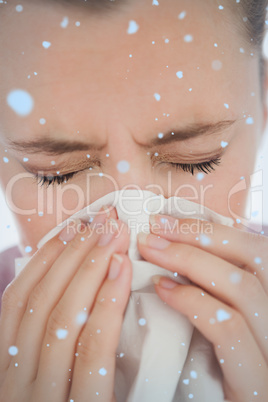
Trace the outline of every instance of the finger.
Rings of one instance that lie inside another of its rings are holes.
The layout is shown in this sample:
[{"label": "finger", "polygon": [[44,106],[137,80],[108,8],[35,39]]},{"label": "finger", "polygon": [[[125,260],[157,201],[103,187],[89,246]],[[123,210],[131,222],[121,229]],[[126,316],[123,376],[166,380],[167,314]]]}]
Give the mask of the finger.
[{"label": "finger", "polygon": [[8,286],[4,292],[2,300],[2,307],[0,321],[0,383],[2,382],[3,374],[9,365],[12,357],[8,354],[9,347],[16,344],[16,338],[20,324],[26,309],[28,299],[32,290],[46,274],[50,268],[64,249],[64,244],[56,236],[50,240],[39,250],[35,253],[30,261],[20,273]]},{"label": "finger", "polygon": [[[18,277],[14,282],[14,290],[24,302],[22,311],[15,309],[13,304],[8,308],[3,307],[3,314],[1,320],[3,329],[0,333],[1,363],[2,374],[7,369],[12,359],[8,352],[9,347],[13,345],[19,347],[17,340],[18,333],[27,334],[31,329],[33,334],[36,338],[36,343],[40,345],[43,335],[45,322],[44,310],[48,315],[48,309],[53,305],[55,297],[59,297],[59,290],[63,291],[64,288],[71,279],[75,267],[72,263],[76,256],[79,265],[79,258],[83,257],[83,251],[80,255],[80,249],[84,249],[84,256],[88,252],[86,244],[84,246],[80,239],[87,229],[79,227],[79,220],[75,220],[68,226],[64,229],[65,233],[65,239],[70,241],[77,231],[76,239],[68,245],[60,239],[58,235],[47,242],[32,258]],[[33,363],[38,361],[38,349],[33,348],[32,338],[26,335],[22,335],[24,346],[21,352],[21,357],[25,348],[29,354],[24,361],[28,361],[30,355]],[[94,223],[101,225],[105,220],[105,215],[100,213],[94,220]],[[73,242],[82,246],[77,248],[76,253],[73,253],[72,246]],[[34,366],[28,364],[23,373],[27,375],[27,369],[31,370]],[[33,318],[33,312],[35,308],[39,312]],[[57,272],[55,280],[52,279],[54,272]],[[59,235],[63,235],[63,230]],[[88,233],[92,233],[89,229]]]},{"label": "finger", "polygon": [[[127,226],[122,222],[118,220],[119,232],[119,236],[115,230],[108,230],[108,225],[94,248],[89,251],[60,300],[51,313],[48,320],[45,335],[42,344],[37,378],[35,382],[35,386],[34,395],[44,395],[45,399],[58,400],[65,400],[66,393],[70,384],[68,381],[70,374],[68,370],[72,368],[78,336],[85,323],[86,318],[91,311],[98,291],[102,285],[107,273],[110,258],[113,253],[127,251],[129,239],[127,231]],[[66,336],[64,340],[57,337],[59,333],[65,332]],[[51,383],[57,383],[57,388],[51,387]]]},{"label": "finger", "polygon": [[158,285],[154,286],[161,299],[175,309],[186,315],[193,325],[213,344],[215,353],[223,373],[224,383],[225,397],[233,401],[250,401],[254,399],[264,401],[267,395],[267,381],[268,375],[267,364],[255,340],[242,315],[233,309],[197,287],[180,285],[172,281],[176,286],[170,289],[165,289]]},{"label": "finger", "polygon": [[[59,256],[65,248],[63,243],[56,235],[51,239],[39,250],[33,255],[30,261],[15,279],[9,284],[4,293],[2,299],[2,305],[0,321],[0,384],[2,380],[2,374],[9,365],[11,358],[7,352],[9,347],[15,344],[16,336],[21,321],[26,309],[29,296],[32,291],[46,274]],[[100,209],[98,214],[94,219],[93,224],[96,225],[104,223],[107,216],[117,216],[115,208],[105,206]],[[71,233],[77,223],[82,222],[78,219],[72,221],[70,227]]]},{"label": "finger", "polygon": [[238,266],[245,268],[254,274],[255,273],[262,283],[268,295],[268,266],[265,270],[265,261],[268,261],[268,238],[258,234],[243,231],[238,229],[215,223],[196,219],[178,219],[165,215],[150,215],[150,226],[152,233],[157,234],[171,241],[178,242],[185,242],[196,247],[203,249],[222,258]]},{"label": "finger", "polygon": [[[105,224],[104,223],[107,218],[110,219],[110,218],[113,219],[117,220],[118,218],[118,216],[116,208],[110,205],[103,205],[101,209],[96,213],[91,213],[92,217],[89,220],[90,225],[92,228],[94,230],[99,223]],[[103,217],[101,218],[100,219],[100,214]]]},{"label": "finger", "polygon": [[239,268],[208,252],[184,243],[173,243],[152,234],[146,235],[141,233],[138,237],[138,245],[141,255],[147,260],[162,267],[185,276],[195,284],[201,287],[217,298],[238,310],[244,317],[263,352],[268,359],[267,341],[268,329],[268,298],[259,281],[255,276]]},{"label": "finger", "polygon": [[129,298],[132,275],[131,263],[128,257],[121,254],[119,257],[122,261],[113,258],[111,264],[121,264],[121,274],[117,279],[113,280],[107,279],[97,295],[96,301],[89,319],[80,336],[77,349],[78,354],[75,360],[74,373],[70,395],[71,399],[83,402],[96,400],[107,401],[111,401],[114,390],[114,384],[116,360],[116,350],[118,346],[123,319],[125,309]]}]

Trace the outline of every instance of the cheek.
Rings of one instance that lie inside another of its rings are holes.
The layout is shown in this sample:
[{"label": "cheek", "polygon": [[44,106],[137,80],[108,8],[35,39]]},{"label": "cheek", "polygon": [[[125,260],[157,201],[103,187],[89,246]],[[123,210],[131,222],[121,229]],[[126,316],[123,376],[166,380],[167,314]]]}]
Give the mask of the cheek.
[{"label": "cheek", "polygon": [[37,202],[37,196],[33,186],[33,182],[32,178],[29,178],[29,174],[23,170],[18,162],[7,153],[4,154],[7,155],[9,162],[7,163],[1,163],[0,170],[0,176],[1,186],[4,193],[5,193],[7,202],[10,210],[13,214],[17,214],[23,216],[34,212],[35,207]]},{"label": "cheek", "polygon": [[255,161],[257,152],[257,142],[254,136],[253,130],[246,130],[235,138],[230,146],[231,147],[228,153],[224,159],[222,166],[218,171],[217,175],[211,180],[212,188],[206,193],[205,205],[219,213],[234,218],[234,214],[241,217],[245,216],[245,211],[247,202],[247,198],[250,188],[250,181],[251,176],[254,172]]},{"label": "cheek", "polygon": [[74,190],[73,186],[60,189],[60,187],[53,187],[51,186],[47,189],[36,184],[29,180],[20,180],[14,188],[12,200],[14,206],[11,209],[15,217],[20,234],[20,239],[23,249],[29,244],[35,252],[36,246],[39,241],[44,235],[71,215],[85,206],[83,203],[83,197],[79,197],[79,192]]},{"label": "cheek", "polygon": [[21,251],[23,252],[26,246],[31,246],[34,253],[38,241],[50,230],[69,216],[85,205],[78,205],[78,195],[74,195],[74,191],[56,191],[57,187],[54,188],[50,187],[47,189],[38,185],[28,173],[23,171],[18,162],[8,155],[9,162],[5,163],[1,161],[0,178],[2,190],[5,194],[8,206],[16,222],[20,240]]}]

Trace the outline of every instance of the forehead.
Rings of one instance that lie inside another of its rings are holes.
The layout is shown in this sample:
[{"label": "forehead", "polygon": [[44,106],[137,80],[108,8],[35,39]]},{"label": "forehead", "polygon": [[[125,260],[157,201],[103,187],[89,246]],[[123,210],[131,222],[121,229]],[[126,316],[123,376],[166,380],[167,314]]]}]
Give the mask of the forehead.
[{"label": "forehead", "polygon": [[128,6],[111,13],[105,11],[102,15],[92,14],[85,9],[81,10],[39,0],[23,2],[23,12],[17,12],[14,6],[3,11],[0,32],[5,45],[1,47],[1,59],[8,62],[0,65],[1,76],[6,78],[1,83],[1,97],[0,121],[10,127],[17,124],[14,114],[5,103],[6,96],[13,88],[20,88],[29,92],[35,100],[34,112],[28,117],[19,120],[20,132],[28,136],[34,127],[40,129],[39,118],[46,118],[47,126],[60,127],[70,133],[79,130],[83,132],[88,127],[99,132],[113,119],[123,119],[126,126],[138,128],[138,132],[158,124],[169,115],[190,123],[197,119],[202,120],[203,114],[224,116],[224,104],[231,104],[228,117],[232,117],[248,107],[247,100],[252,91],[257,91],[256,85],[258,81],[257,57],[252,57],[242,37],[236,32],[232,13],[227,8],[220,10],[216,2],[209,0],[181,1],[167,0],[154,7],[150,1],[130,2]]}]

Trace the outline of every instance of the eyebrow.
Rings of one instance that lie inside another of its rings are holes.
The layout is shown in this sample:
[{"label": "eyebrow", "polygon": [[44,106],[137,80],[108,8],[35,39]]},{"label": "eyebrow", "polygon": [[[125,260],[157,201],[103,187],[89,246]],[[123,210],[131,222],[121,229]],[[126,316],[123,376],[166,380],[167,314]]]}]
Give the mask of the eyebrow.
[{"label": "eyebrow", "polygon": [[48,2],[61,5],[65,7],[68,6],[72,6],[79,9],[80,8],[86,8],[89,10],[88,11],[101,13],[110,12],[114,10],[118,10],[119,6],[121,8],[128,4],[130,0],[46,0],[46,2]]},{"label": "eyebrow", "polygon": [[8,142],[12,149],[22,152],[26,152],[32,154],[37,152],[50,155],[60,155],[66,153],[81,151],[90,151],[88,150],[97,151],[101,151],[105,146],[98,146],[92,143],[93,144],[77,141],[73,141],[52,139],[47,137],[43,137],[35,140],[29,141],[17,141],[9,140]]},{"label": "eyebrow", "polygon": [[161,138],[157,137],[144,146],[150,148],[150,147],[159,146],[176,142],[186,141],[190,139],[202,136],[219,135],[226,131],[236,123],[239,120],[237,119],[233,120],[226,120],[220,121],[213,123],[198,123],[190,125],[180,129],[171,131],[168,133],[160,133],[164,136]]},{"label": "eyebrow", "polygon": [[[50,155],[60,155],[66,153],[81,151],[101,151],[106,145],[99,146],[93,143],[89,143],[78,141],[74,141],[51,139],[47,137],[43,137],[30,141],[21,141],[9,140],[8,142],[11,148],[18,151],[30,153],[28,154],[39,152]],[[238,120],[225,120],[214,123],[198,123],[186,126],[186,127],[175,130],[170,130],[162,135],[161,139],[158,137],[151,140],[145,144],[139,144],[143,147],[149,149],[156,146],[160,146],[177,142],[186,141],[190,139],[202,136],[217,135],[221,134],[231,127]]]}]

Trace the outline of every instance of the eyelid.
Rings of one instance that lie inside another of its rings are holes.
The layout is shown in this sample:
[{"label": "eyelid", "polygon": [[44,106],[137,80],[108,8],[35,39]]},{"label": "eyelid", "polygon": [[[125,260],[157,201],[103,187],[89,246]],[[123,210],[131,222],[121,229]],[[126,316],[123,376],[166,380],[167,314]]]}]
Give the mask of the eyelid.
[{"label": "eyelid", "polygon": [[193,164],[198,164],[208,162],[213,159],[221,158],[225,152],[225,148],[209,153],[201,155],[200,156],[200,157],[196,156],[196,159],[192,160],[188,159],[184,159],[177,153],[171,153],[165,152],[167,153],[159,152],[157,156],[153,152],[150,156],[152,162],[166,162],[173,163],[190,164],[195,165]]},{"label": "eyelid", "polygon": [[83,171],[90,168],[91,167],[100,167],[101,164],[99,160],[93,160],[89,159],[85,162],[87,163],[77,164],[76,166],[72,166],[67,169],[66,166],[61,166],[51,165],[51,167],[43,168],[38,168],[38,170],[35,166],[28,164],[30,163],[24,163],[26,164],[21,163],[22,167],[28,172],[32,174],[46,176],[57,176],[57,172],[59,171],[61,175],[65,175],[73,173],[77,173],[81,171]]}]

